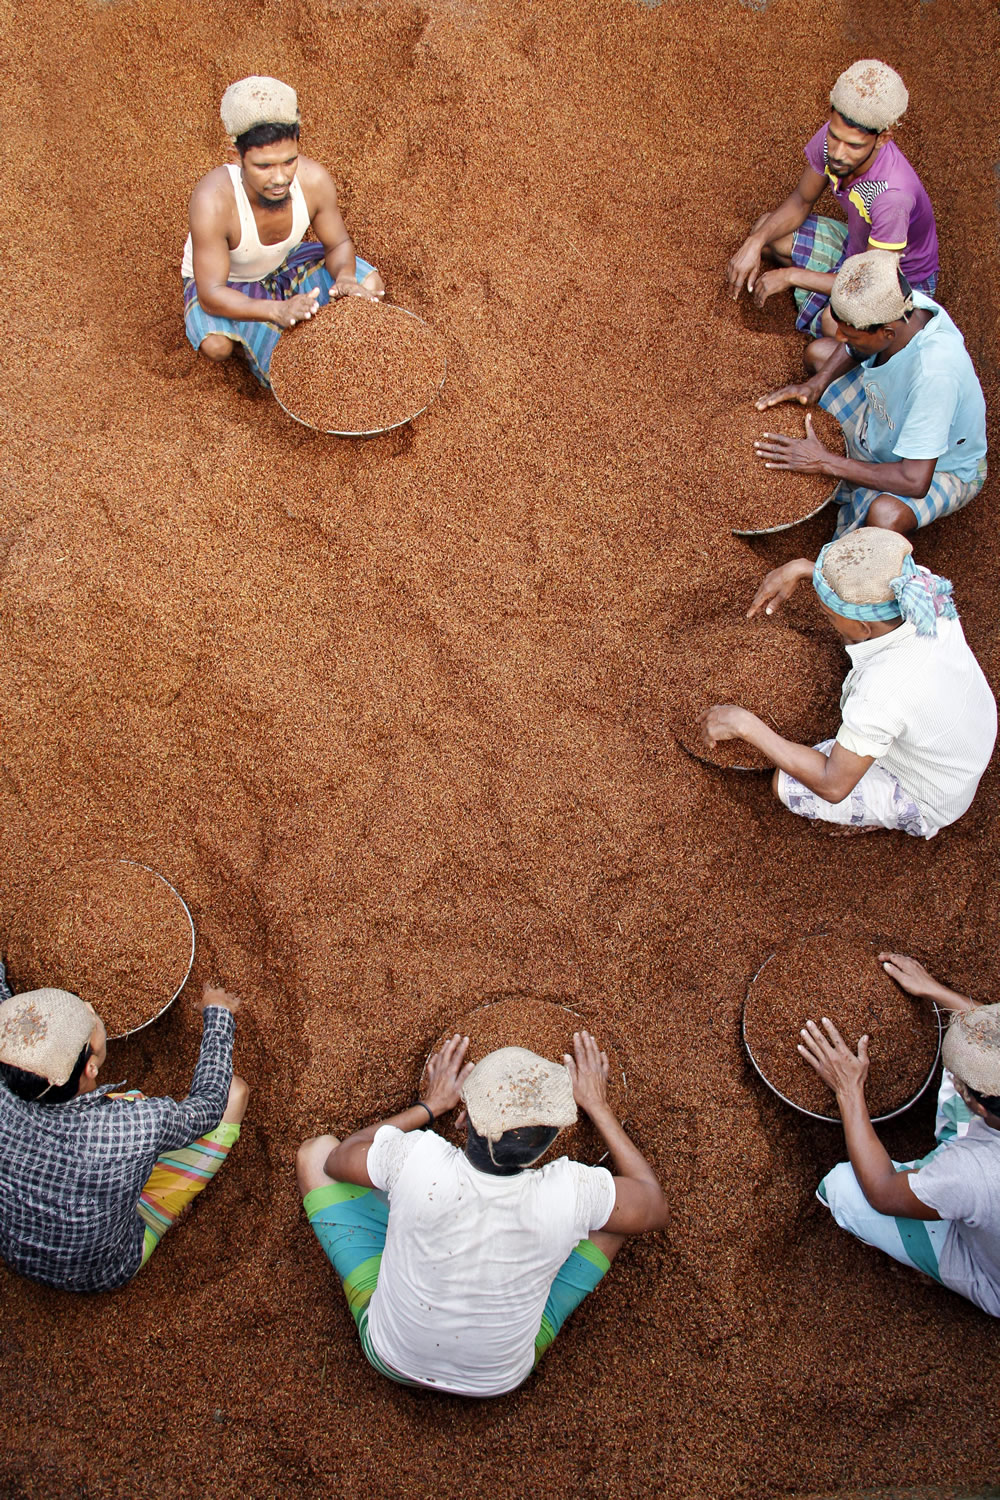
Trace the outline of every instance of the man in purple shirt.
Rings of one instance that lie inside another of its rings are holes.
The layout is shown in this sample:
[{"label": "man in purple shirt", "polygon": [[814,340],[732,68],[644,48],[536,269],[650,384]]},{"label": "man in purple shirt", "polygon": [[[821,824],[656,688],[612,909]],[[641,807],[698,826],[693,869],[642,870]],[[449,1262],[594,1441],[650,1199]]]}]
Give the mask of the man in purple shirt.
[{"label": "man in purple shirt", "polygon": [[[902,271],[911,287],[933,297],[938,274],[938,250],[934,214],[927,194],[910,163],[890,138],[892,129],[906,110],[909,96],[900,76],[880,60],[859,60],[839,76],[830,95],[831,116],[805,146],[807,164],[795,190],[778,208],[760,217],[727,266],[727,282],[735,299],[745,284],[758,306],[789,286],[794,289],[798,313],[795,326],[817,339],[834,337],[836,329],[827,304],[835,274],[845,259],[874,248],[899,253]],[[829,185],[848,222],[817,215],[811,210]],[[817,369],[833,351],[830,344],[820,344],[807,351],[808,362]],[[776,269],[761,271],[762,258],[776,262]]]}]

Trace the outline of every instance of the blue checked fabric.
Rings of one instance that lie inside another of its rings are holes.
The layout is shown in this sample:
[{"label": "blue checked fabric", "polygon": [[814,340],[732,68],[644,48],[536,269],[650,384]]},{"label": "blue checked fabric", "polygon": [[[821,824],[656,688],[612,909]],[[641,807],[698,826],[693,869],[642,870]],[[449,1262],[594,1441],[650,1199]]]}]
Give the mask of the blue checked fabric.
[{"label": "blue checked fabric", "polygon": [[12,1094],[0,1078],[0,1255],[13,1271],[56,1287],[77,1291],[108,1291],[126,1282],[141,1266],[145,1226],[137,1211],[141,1191],[159,1154],[191,1142],[217,1126],[226,1106],[231,1081],[234,1015],[222,1006],[204,1010],[202,1046],[188,1097],[180,1103],[170,1098],[132,1100],[107,1098],[111,1085],[61,1104],[28,1103]]},{"label": "blue checked fabric", "polygon": [[[820,399],[819,405],[835,417],[843,429],[849,456],[862,462],[874,462],[865,442],[867,400],[864,388],[865,367],[860,365],[831,383]],[[916,516],[918,528],[962,508],[979,493],[986,479],[987,465],[984,457],[979,464],[976,479],[965,482],[953,474],[936,470],[927,494],[920,498],[899,496]],[[840,509],[834,539],[853,531],[863,524],[871,502],[885,490],[852,485],[841,480],[831,496]]]}]

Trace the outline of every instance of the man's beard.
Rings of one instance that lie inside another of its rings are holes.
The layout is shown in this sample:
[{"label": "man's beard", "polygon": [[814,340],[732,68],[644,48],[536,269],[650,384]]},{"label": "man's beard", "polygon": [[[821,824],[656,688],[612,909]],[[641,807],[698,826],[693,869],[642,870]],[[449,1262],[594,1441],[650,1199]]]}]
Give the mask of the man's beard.
[{"label": "man's beard", "polygon": [[287,206],[291,196],[291,192],[289,188],[280,199],[277,199],[260,194],[257,195],[260,204],[267,209],[275,210],[279,210]]}]

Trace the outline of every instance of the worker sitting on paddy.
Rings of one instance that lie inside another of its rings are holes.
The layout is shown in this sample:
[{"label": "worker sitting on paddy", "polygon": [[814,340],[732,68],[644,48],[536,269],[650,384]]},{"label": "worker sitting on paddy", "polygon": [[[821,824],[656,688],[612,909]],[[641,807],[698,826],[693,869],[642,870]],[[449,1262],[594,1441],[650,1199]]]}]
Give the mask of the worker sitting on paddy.
[{"label": "worker sitting on paddy", "polygon": [[[297,1172],[307,1217],[342,1281],[366,1357],[376,1370],[396,1382],[467,1396],[490,1397],[512,1390],[526,1379],[567,1318],[603,1276],[626,1236],[663,1227],[667,1216],[665,1198],[652,1170],[606,1104],[607,1058],[587,1032],[574,1036],[574,1055],[561,1066],[518,1047],[492,1052],[475,1067],[463,1065],[469,1039],[456,1035],[428,1062],[425,1097],[404,1112],[340,1141],[330,1134],[306,1141],[298,1151]],[[616,1173],[563,1158],[529,1171],[577,1114],[577,1105],[588,1114],[609,1150]],[[465,1103],[467,1144],[462,1152],[425,1127],[458,1105]]]},{"label": "worker sitting on paddy", "polygon": [[868,1038],[863,1036],[854,1055],[829,1020],[807,1022],[798,1051],[836,1094],[850,1160],[833,1168],[820,1183],[816,1196],[829,1208],[839,1226],[902,1263],[926,1273],[993,1316],[1000,1317],[1000,1004],[983,1005],[939,983],[914,959],[894,952],[879,955],[885,969],[906,991],[952,1013],[942,1051],[944,1070],[938,1098],[934,1150],[919,1160],[901,1164],[889,1158],[870,1121],[864,1091],[868,1068]]},{"label": "worker sitting on paddy", "polygon": [[[904,273],[913,286],[932,296],[937,284],[938,252],[935,220],[929,198],[912,166],[891,139],[891,131],[908,107],[908,93],[898,73],[880,61],[867,59],[855,63],[837,78],[830,95],[831,116],[804,147],[808,164],[795,190],[777,209],[761,216],[727,265],[727,280],[733,296],[737,298],[744,284],[761,307],[772,294],[794,287],[798,313],[796,326],[816,338],[833,336],[834,328],[827,303],[835,274],[846,258],[873,248],[901,253]],[[810,212],[829,185],[846,214],[847,223]],[[778,263],[776,269],[761,271],[762,258]]]},{"label": "worker sitting on paddy", "polygon": [[236,997],[206,984],[199,1004],[205,1029],[189,1096],[180,1102],[96,1084],[108,1051],[104,1025],[91,1006],[67,991],[47,988],[11,996],[0,965],[0,1174],[0,1255],[13,1271],[61,1289],[84,1292],[109,1291],[128,1281],[146,1262],[179,1216],[222,1166],[239,1135],[248,1095],[247,1084],[231,1072]]},{"label": "worker sitting on paddy", "polygon": [[[299,155],[299,111],[295,90],[275,78],[251,76],[229,86],[222,99],[221,118],[241,161],[213,169],[197,183],[190,201],[190,231],[182,259],[186,332],[192,347],[216,362],[229,358],[236,343],[241,344],[255,376],[265,385],[273,351],[281,332],[311,318],[333,296],[380,297],[385,289],[376,269],[357,256],[338,207],[335,186],[328,172],[317,162]],[[304,240],[311,227],[317,241]]]},{"label": "worker sitting on paddy", "polygon": [[783,805],[799,816],[837,825],[844,834],[887,829],[929,838],[961,816],[970,805],[997,738],[997,710],[993,694],[965,638],[951,595],[951,583],[913,564],[911,543],[895,532],[867,528],[824,546],[815,564],[802,557],[767,574],[747,613],[771,613],[810,575],[822,609],[845,644],[852,663],[841,696],[842,721],[835,737],[810,748],[785,739],[757,716],[736,705],[714,705],[700,716],[706,744],[738,738],[756,746],[777,768],[771,785]]},{"label": "worker sitting on paddy", "polygon": [[884,251],[871,251],[848,260],[837,274],[830,300],[837,331],[821,369],[803,383],[781,388],[755,403],[762,410],[785,401],[819,404],[840,422],[846,441],[847,454],[830,452],[816,439],[808,415],[806,438],[767,434],[753,446],[768,468],[829,475],[839,481],[831,498],[840,506],[835,537],[864,524],[905,533],[963,507],[978,493],[986,479],[986,417],[983,393],[960,332],[941,306],[911,289],[899,272],[897,257]]}]

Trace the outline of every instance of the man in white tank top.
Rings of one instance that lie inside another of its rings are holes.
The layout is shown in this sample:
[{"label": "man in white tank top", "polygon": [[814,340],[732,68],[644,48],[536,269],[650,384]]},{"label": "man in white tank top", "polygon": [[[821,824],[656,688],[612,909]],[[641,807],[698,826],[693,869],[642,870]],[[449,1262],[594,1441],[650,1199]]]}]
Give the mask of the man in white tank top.
[{"label": "man in white tank top", "polygon": [[[255,375],[266,385],[271,355],[281,331],[309,318],[333,296],[381,296],[385,289],[377,270],[358,257],[338,208],[334,183],[324,166],[298,154],[299,112],[295,91],[275,78],[251,77],[230,85],[222,99],[221,119],[239,154],[239,163],[215,168],[198,182],[190,200],[190,230],[182,261],[186,332],[194,348],[216,362],[228,359],[237,343],[242,345]],[[317,239],[304,240],[310,226]]]}]

